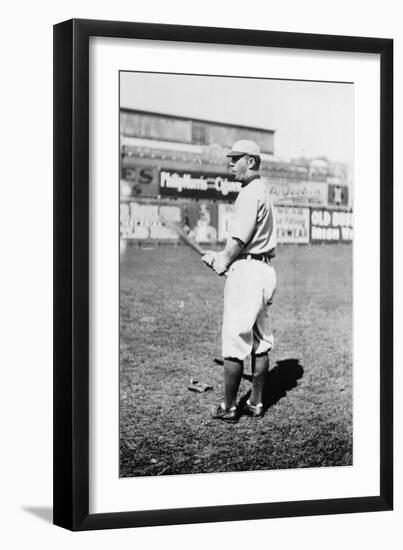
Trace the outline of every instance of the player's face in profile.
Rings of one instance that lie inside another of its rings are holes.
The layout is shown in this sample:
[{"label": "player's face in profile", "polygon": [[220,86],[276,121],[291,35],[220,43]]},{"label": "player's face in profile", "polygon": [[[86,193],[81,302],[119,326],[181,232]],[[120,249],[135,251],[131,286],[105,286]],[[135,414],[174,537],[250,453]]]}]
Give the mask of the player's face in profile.
[{"label": "player's face in profile", "polygon": [[230,171],[233,176],[235,181],[239,181],[241,182],[245,179],[248,168],[248,155],[244,155],[242,156],[234,157],[230,157],[229,162],[229,167]]}]

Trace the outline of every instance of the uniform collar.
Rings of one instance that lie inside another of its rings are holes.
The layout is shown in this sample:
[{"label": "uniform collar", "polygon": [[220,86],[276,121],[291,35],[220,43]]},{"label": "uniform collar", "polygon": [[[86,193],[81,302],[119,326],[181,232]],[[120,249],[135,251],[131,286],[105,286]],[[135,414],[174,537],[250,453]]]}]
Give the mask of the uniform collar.
[{"label": "uniform collar", "polygon": [[242,188],[246,187],[249,183],[256,179],[259,179],[260,177],[260,175],[258,174],[254,174],[250,176],[242,183]]}]

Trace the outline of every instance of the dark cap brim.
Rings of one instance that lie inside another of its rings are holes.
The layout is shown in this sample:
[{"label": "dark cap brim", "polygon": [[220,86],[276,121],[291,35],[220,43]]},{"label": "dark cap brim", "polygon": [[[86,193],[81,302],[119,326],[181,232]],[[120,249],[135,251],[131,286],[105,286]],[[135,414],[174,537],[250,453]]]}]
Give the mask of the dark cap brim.
[{"label": "dark cap brim", "polygon": [[225,156],[228,157],[236,157],[243,156],[248,153],[236,151],[231,151]]}]

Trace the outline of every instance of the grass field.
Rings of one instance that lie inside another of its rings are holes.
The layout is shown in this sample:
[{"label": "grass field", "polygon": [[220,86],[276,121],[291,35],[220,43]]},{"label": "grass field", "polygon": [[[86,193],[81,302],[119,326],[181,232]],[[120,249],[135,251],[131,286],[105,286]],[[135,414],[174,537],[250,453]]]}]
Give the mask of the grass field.
[{"label": "grass field", "polygon": [[[278,285],[272,309],[275,347],[270,356],[270,369],[265,397],[266,415],[258,420],[243,416],[237,424],[232,425],[210,419],[210,408],[222,400],[223,368],[213,360],[220,357],[220,336],[224,279],[219,277],[201,263],[199,256],[185,246],[127,247],[121,259],[120,350],[120,477],[352,465],[352,245],[279,246],[274,264],[277,272]],[[212,390],[200,394],[188,390],[191,377],[212,386]],[[246,364],[239,397],[244,399],[249,390],[250,366]]]}]

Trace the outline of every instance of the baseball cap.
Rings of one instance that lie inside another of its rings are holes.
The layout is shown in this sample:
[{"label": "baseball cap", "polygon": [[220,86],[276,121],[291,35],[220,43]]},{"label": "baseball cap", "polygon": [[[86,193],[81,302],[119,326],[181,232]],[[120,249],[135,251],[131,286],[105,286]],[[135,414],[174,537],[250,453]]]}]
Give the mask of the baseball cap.
[{"label": "baseball cap", "polygon": [[241,156],[245,154],[260,157],[260,150],[258,145],[254,141],[250,140],[239,140],[233,144],[232,148],[226,156],[229,157]]}]

